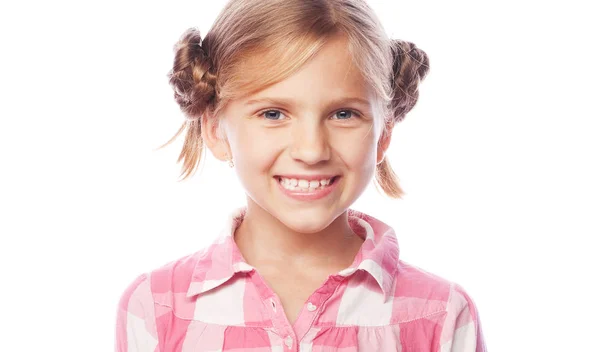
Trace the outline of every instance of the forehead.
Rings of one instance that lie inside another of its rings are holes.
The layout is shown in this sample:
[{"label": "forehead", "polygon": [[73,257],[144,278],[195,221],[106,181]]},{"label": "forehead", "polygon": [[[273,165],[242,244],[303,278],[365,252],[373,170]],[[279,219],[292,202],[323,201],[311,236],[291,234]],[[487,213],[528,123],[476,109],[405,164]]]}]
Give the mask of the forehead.
[{"label": "forehead", "polygon": [[282,80],[245,96],[239,102],[244,103],[264,97],[277,97],[295,100],[299,103],[306,103],[317,104],[348,97],[362,98],[368,101],[372,99],[372,94],[361,72],[352,60],[352,56],[348,49],[347,40],[343,37],[334,37],[327,41],[314,56],[302,65],[298,70]]}]

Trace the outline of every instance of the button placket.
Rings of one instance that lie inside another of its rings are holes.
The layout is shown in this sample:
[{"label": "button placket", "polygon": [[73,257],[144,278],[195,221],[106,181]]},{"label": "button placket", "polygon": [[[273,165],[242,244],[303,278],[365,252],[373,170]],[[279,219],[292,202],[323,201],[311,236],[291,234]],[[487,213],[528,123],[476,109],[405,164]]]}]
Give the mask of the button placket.
[{"label": "button placket", "polygon": [[293,342],[293,338],[292,337],[288,335],[285,339],[284,342],[287,347],[291,349],[292,347]]},{"label": "button placket", "polygon": [[308,302],[305,303],[306,311],[303,310],[299,319],[295,323],[296,336],[297,336],[299,342],[303,340],[313,325],[318,319],[320,315],[326,309],[325,304],[339,288],[340,284],[344,279],[344,277],[337,275],[330,275],[326,283],[320,288],[315,291],[309,298]]}]

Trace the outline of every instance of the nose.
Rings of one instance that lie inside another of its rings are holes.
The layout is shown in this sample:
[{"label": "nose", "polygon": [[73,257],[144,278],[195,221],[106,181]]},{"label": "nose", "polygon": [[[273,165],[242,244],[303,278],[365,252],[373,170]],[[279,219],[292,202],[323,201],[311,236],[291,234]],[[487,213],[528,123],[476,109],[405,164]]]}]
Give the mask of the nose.
[{"label": "nose", "polygon": [[300,118],[293,127],[290,151],[291,157],[298,161],[311,165],[316,164],[324,160],[330,159],[331,149],[329,143],[329,132],[318,118],[317,121],[306,119],[302,122]]}]

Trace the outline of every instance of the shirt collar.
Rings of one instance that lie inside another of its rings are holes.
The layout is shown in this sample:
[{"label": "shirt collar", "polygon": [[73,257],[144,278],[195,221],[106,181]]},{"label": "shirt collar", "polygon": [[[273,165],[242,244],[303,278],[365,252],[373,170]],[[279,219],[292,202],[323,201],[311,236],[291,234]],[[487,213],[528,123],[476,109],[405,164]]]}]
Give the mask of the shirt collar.
[{"label": "shirt collar", "polygon": [[[353,209],[348,209],[348,218],[349,224],[354,232],[365,240],[361,246],[351,266],[337,273],[342,276],[350,276],[358,270],[363,270],[372,276],[381,289],[385,300],[393,294],[394,277],[398,266],[399,251],[397,239],[393,228],[378,219]],[[228,216],[226,224],[212,244],[199,252],[199,257],[192,273],[192,277],[187,293],[187,298],[203,293],[219,286],[227,281],[237,273],[256,270],[250,264],[246,263],[233,238],[234,231],[241,223],[246,212],[247,208],[244,206],[234,209]]]}]

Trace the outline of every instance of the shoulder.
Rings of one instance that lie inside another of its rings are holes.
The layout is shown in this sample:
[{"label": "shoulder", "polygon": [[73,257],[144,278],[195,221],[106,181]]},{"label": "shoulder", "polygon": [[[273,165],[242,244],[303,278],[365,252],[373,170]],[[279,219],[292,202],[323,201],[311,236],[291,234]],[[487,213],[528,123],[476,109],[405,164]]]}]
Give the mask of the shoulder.
[{"label": "shoulder", "polygon": [[474,304],[472,299],[464,288],[459,284],[415,265],[399,259],[396,274],[394,297],[398,298],[409,299],[414,303],[420,303],[427,306],[430,314],[435,311],[455,314],[470,307],[474,308]]},{"label": "shoulder", "polygon": [[[439,332],[438,338],[443,351],[449,351],[451,346],[476,346],[476,352],[486,351],[478,310],[473,299],[461,284],[452,281],[416,266],[399,260],[396,278],[395,299],[407,305],[411,309],[397,309],[403,315],[395,318],[400,321],[413,322],[422,318],[432,323]],[[413,316],[406,316],[406,312],[412,312]]]},{"label": "shoulder", "polygon": [[448,300],[453,282],[415,265],[399,259],[397,266],[395,289],[395,296],[410,297],[446,302]]},{"label": "shoulder", "polygon": [[208,248],[204,248],[198,251],[170,261],[155,268],[149,271],[138,275],[127,285],[121,296],[119,305],[124,308],[132,301],[140,301],[148,303],[150,299],[155,303],[160,303],[167,306],[172,300],[174,294],[182,293],[186,292],[192,279],[193,273],[200,259]]}]

